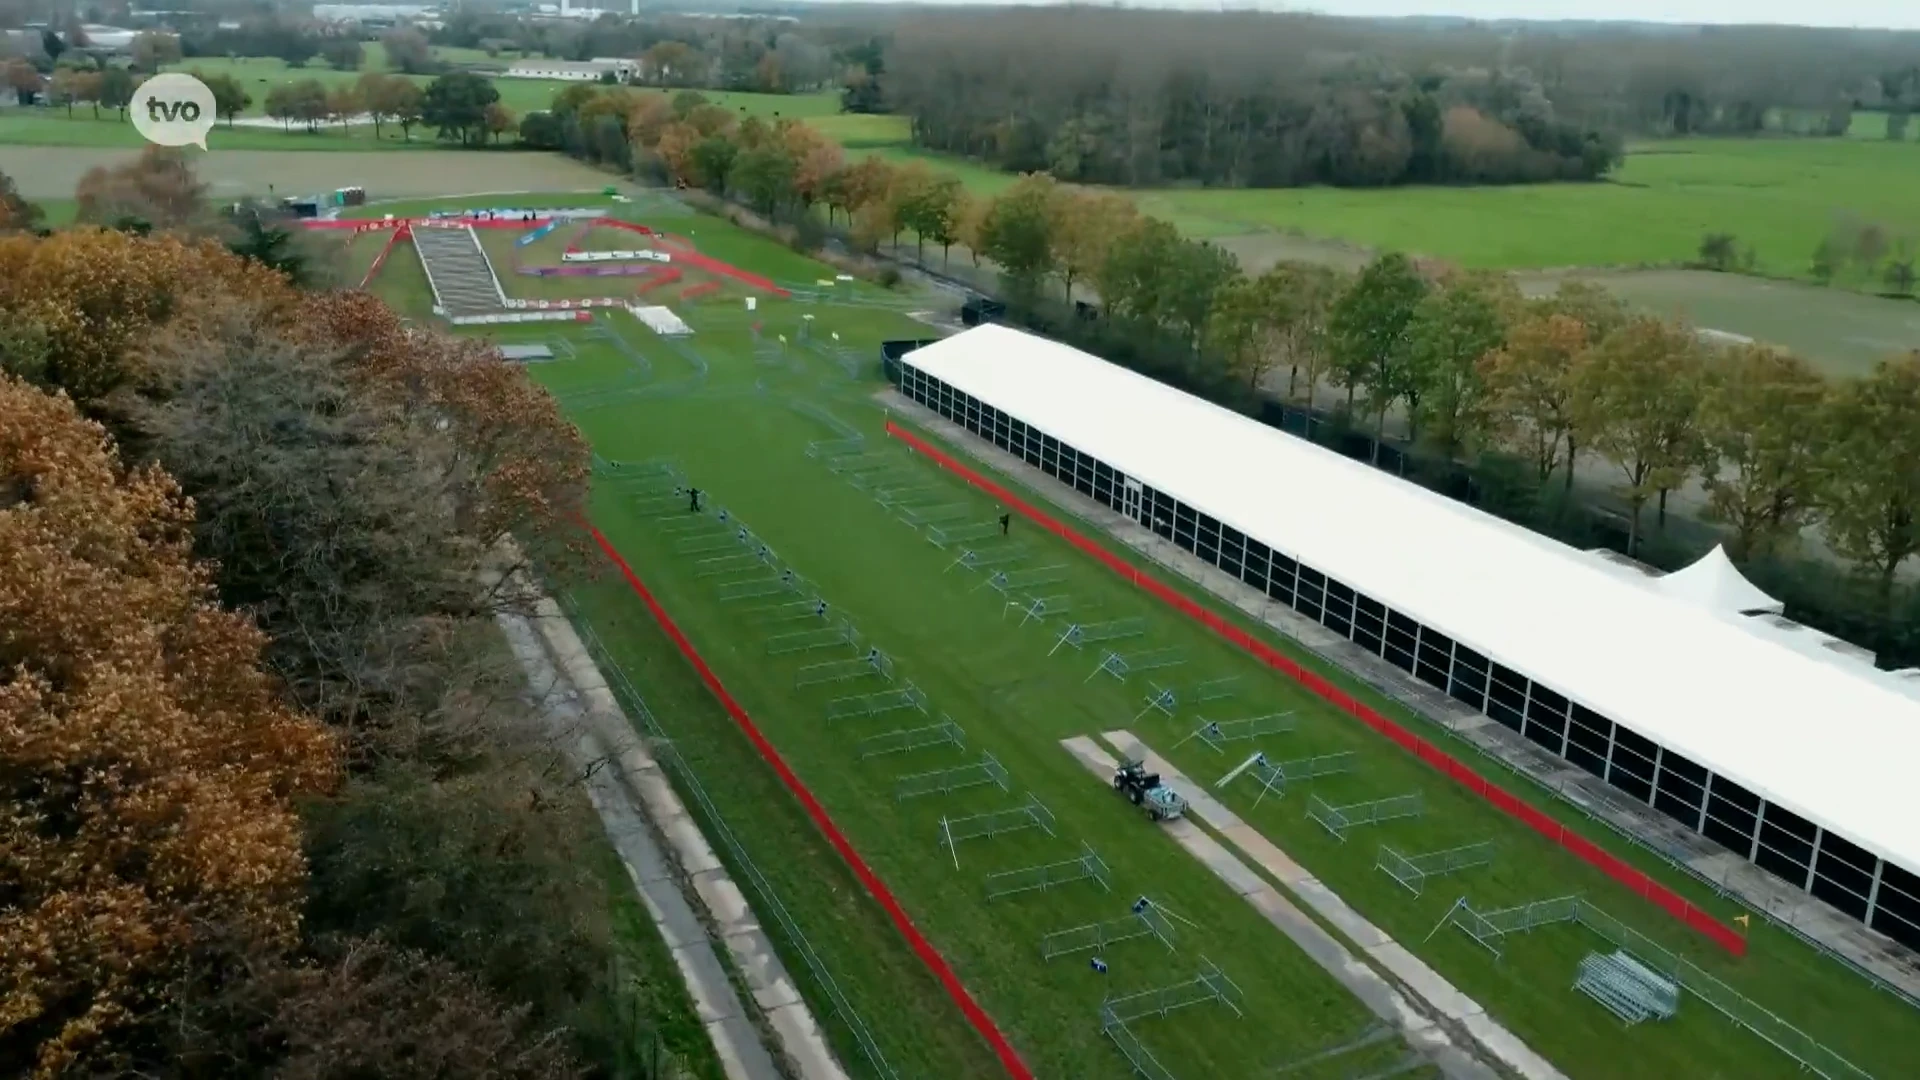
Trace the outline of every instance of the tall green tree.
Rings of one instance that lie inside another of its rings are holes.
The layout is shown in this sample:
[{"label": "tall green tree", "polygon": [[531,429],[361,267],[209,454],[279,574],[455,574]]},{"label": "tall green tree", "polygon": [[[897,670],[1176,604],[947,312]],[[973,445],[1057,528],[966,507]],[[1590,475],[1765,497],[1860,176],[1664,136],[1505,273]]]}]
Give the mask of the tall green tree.
[{"label": "tall green tree", "polygon": [[1346,282],[1338,271],[1323,264],[1300,262],[1281,262],[1268,270],[1265,276],[1278,277],[1276,288],[1288,296],[1287,316],[1282,328],[1285,362],[1290,366],[1286,397],[1294,400],[1304,376],[1306,398],[1311,403],[1327,365],[1328,343],[1328,322],[1332,303],[1345,290]]},{"label": "tall green tree", "polygon": [[1833,404],[1824,504],[1827,540],[1837,553],[1874,573],[1884,594],[1890,597],[1899,566],[1920,551],[1920,351],[1880,363],[1870,376],[1840,385]]},{"label": "tall green tree", "polygon": [[1449,457],[1477,446],[1487,430],[1487,396],[1480,365],[1483,358],[1503,345],[1509,313],[1521,304],[1517,289],[1505,275],[1470,274],[1456,277],[1421,300],[1409,324],[1409,371],[1407,400],[1412,431],[1417,439],[1424,427],[1428,440]]},{"label": "tall green tree", "polygon": [[1629,555],[1638,549],[1642,511],[1648,501],[1680,485],[1702,461],[1698,422],[1701,375],[1700,344],[1689,327],[1652,318],[1637,318],[1604,339],[1576,371],[1573,400],[1574,427],[1590,445],[1622,469],[1627,482],[1621,493],[1630,507]]},{"label": "tall green tree", "polygon": [[1113,238],[1092,277],[1103,305],[1111,314],[1151,322],[1165,321],[1166,309],[1162,294],[1166,268],[1174,261],[1181,239],[1176,229],[1164,220],[1141,216]]},{"label": "tall green tree", "polygon": [[740,153],[731,170],[732,183],[757,211],[772,219],[776,217],[780,203],[790,196],[795,164],[779,142],[768,140],[753,148]]},{"label": "tall green tree", "polygon": [[1415,311],[1427,292],[1427,285],[1404,254],[1395,252],[1381,255],[1366,266],[1332,306],[1328,321],[1330,356],[1337,383],[1347,389],[1347,408],[1352,409],[1357,386],[1367,387],[1366,406],[1375,419],[1374,459],[1377,463],[1386,412],[1411,390],[1411,344],[1409,330]]},{"label": "tall green tree", "polygon": [[132,72],[125,68],[109,66],[100,73],[101,82],[98,100],[100,104],[118,110],[121,122],[126,120],[126,110],[132,101],[137,82]]},{"label": "tall green tree", "polygon": [[455,72],[436,78],[426,89],[421,104],[421,116],[424,122],[435,127],[441,139],[458,139],[462,146],[484,144],[487,130],[487,107],[499,101],[499,93],[490,80],[468,72]]},{"label": "tall green tree", "polygon": [[981,227],[981,246],[985,255],[996,263],[1016,289],[1031,293],[1056,267],[1052,231],[1052,202],[1057,197],[1056,184],[1049,175],[1038,173],[1025,175],[994,200]]},{"label": "tall green tree", "polygon": [[1256,278],[1240,278],[1221,288],[1215,297],[1206,335],[1208,342],[1225,359],[1229,375],[1255,391],[1285,353],[1285,333],[1294,316],[1294,301],[1283,275],[1271,271]]},{"label": "tall green tree", "polygon": [[1791,354],[1758,344],[1733,349],[1708,361],[1699,425],[1707,459],[1702,478],[1709,497],[1708,514],[1734,529],[1732,553],[1737,559],[1768,553],[1790,540],[1810,520],[1818,500],[1828,392],[1827,382],[1809,364]]},{"label": "tall green tree", "polygon": [[1172,245],[1169,259],[1160,267],[1157,290],[1161,319],[1179,333],[1196,349],[1201,346],[1209,316],[1219,292],[1242,277],[1237,258],[1223,247],[1207,242],[1182,238]]}]

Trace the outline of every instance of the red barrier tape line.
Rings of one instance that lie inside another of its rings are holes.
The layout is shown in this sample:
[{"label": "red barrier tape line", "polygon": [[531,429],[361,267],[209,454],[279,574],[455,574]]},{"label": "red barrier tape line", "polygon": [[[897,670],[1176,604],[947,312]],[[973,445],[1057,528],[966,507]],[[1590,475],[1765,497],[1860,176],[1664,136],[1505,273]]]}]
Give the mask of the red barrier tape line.
[{"label": "red barrier tape line", "polygon": [[394,246],[404,236],[410,237],[410,230],[403,227],[394,230],[389,234],[389,238],[370,266],[359,285],[359,290],[366,290],[373,279],[383,266]]},{"label": "red barrier tape line", "polygon": [[1218,615],[1104,549],[1068,525],[1060,522],[888,419],[887,432],[1097,560],[1128,581],[1205,626],[1269,666],[1288,675],[1327,702],[1376,731],[1501,810],[1661,908],[1735,956],[1745,956],[1747,940],[1724,923],[1535,808],[1482,777],[1450,755],[1362,703],[1321,676],[1306,669]]},{"label": "red barrier tape line", "polygon": [[592,536],[690,664],[814,822],[874,899],[880,904],[904,938],[1000,1060],[1008,1075],[1016,1080],[1033,1080],[1034,1076],[993,1021],[962,984],[943,957],[918,930],[882,880],[867,865],[816,799],[774,748],[619,553],[598,528],[589,526]]}]

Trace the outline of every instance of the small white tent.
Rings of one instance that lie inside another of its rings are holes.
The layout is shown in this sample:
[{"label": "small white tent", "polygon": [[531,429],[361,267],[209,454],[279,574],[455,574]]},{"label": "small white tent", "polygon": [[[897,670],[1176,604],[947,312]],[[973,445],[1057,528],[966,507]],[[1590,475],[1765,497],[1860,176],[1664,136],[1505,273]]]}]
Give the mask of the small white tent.
[{"label": "small white tent", "polygon": [[1654,587],[1664,594],[1720,613],[1741,614],[1756,612],[1780,614],[1785,606],[1755,586],[1739,572],[1721,546],[1717,546],[1693,564],[1655,580]]}]

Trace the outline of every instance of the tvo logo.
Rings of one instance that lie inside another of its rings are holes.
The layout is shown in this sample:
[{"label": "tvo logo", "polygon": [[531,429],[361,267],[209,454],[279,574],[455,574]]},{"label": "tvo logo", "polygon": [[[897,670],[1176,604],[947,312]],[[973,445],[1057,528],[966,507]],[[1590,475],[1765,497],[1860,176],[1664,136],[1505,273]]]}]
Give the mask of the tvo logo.
[{"label": "tvo logo", "polygon": [[172,72],[157,75],[141,84],[135,93],[131,115],[135,127],[148,142],[170,147],[196,146],[206,151],[206,135],[216,121],[216,106],[211,89],[199,79],[183,73]]}]

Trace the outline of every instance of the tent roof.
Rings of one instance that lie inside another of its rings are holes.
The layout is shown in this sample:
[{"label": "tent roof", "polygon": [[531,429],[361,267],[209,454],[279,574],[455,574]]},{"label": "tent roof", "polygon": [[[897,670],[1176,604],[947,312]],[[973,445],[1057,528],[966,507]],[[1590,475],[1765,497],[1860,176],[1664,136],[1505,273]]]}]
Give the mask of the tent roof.
[{"label": "tent roof", "polygon": [[1690,565],[1656,580],[1655,587],[1669,597],[1697,604],[1712,610],[1735,614],[1758,612],[1780,614],[1785,606],[1747,580],[1734,565],[1722,546],[1716,545],[1712,550]]},{"label": "tent roof", "polygon": [[[1639,581],[1572,548],[1066,346],[997,325],[986,324],[905,356],[909,364],[1292,556],[1471,648],[1883,857],[1920,872],[1920,786],[1910,782],[1911,763],[1920,759],[1920,704],[1898,677],[1824,649],[1793,648],[1759,618],[1736,614],[1752,597],[1709,562],[1674,575],[1684,596],[1668,593],[1655,578]],[[1706,581],[1707,604],[1692,592]]]}]

